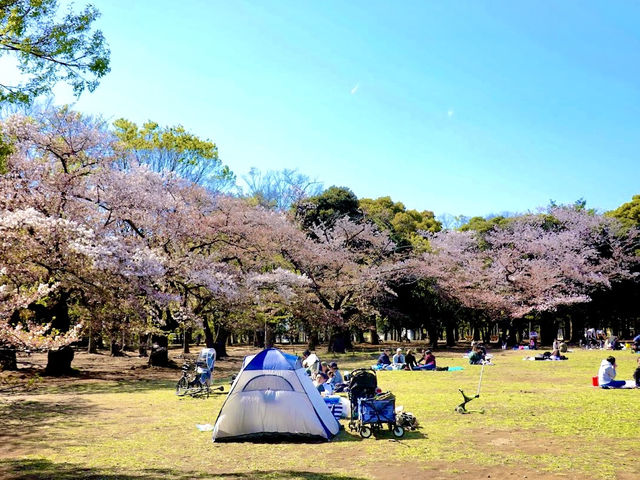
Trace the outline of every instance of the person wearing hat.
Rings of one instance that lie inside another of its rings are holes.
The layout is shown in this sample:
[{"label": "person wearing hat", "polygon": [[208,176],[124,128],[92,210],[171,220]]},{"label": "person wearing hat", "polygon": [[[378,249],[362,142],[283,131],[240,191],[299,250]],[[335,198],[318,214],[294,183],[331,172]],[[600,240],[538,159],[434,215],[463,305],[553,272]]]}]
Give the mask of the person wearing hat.
[{"label": "person wearing hat", "polygon": [[340,371],[336,362],[331,362],[329,365],[329,381],[334,387],[340,384],[344,383],[343,377]]},{"label": "person wearing hat", "polygon": [[393,365],[401,368],[405,363],[405,357],[403,353],[402,352],[402,348],[397,348],[396,353],[393,357]]}]

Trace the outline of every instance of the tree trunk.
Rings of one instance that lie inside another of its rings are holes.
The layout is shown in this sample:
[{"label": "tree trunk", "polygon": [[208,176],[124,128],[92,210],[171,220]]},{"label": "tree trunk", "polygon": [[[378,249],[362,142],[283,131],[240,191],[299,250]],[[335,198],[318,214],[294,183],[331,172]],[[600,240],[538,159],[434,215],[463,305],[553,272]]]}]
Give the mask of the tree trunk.
[{"label": "tree trunk", "polygon": [[149,365],[159,367],[169,367],[168,348],[168,338],[165,336],[152,336],[152,342],[151,351],[149,357]]},{"label": "tree trunk", "polygon": [[370,341],[371,345],[379,345],[379,338],[377,330],[375,326],[369,328],[370,336]]},{"label": "tree trunk", "polygon": [[429,337],[429,344],[430,348],[434,350],[438,348],[438,338],[439,330],[438,325],[434,324],[430,324],[427,328],[428,333]]},{"label": "tree trunk", "polygon": [[149,334],[142,335],[141,333],[139,336],[139,340],[138,351],[140,357],[145,357],[149,356],[147,351],[148,347]]},{"label": "tree trunk", "polygon": [[68,303],[67,303],[70,296],[69,293],[63,290],[59,294],[50,312],[52,317],[51,328],[59,331],[65,333],[69,331],[71,322],[69,315]]},{"label": "tree trunk", "polygon": [[226,350],[226,346],[227,342],[230,332],[226,327],[220,326],[214,343],[212,348],[215,348],[217,358],[227,357],[228,355]]},{"label": "tree trunk", "polygon": [[112,338],[110,344],[110,355],[113,356],[122,356],[123,354],[122,350],[122,346],[117,342],[115,338]]},{"label": "tree trunk", "polygon": [[328,353],[346,353],[346,349],[352,349],[352,345],[349,330],[344,328],[340,329],[335,329],[330,336],[328,344]]},{"label": "tree trunk", "polygon": [[451,347],[455,346],[455,319],[453,318],[448,318],[446,321],[446,343],[447,347]]},{"label": "tree trunk", "polygon": [[553,318],[548,314],[544,314],[540,319],[540,344],[545,346],[552,345],[555,338],[557,334],[557,325],[554,318]]},{"label": "tree trunk", "polygon": [[183,354],[187,354],[190,353],[189,343],[190,344],[192,340],[192,328],[186,328],[184,332],[183,347]]},{"label": "tree trunk", "polygon": [[274,346],[275,344],[275,334],[274,330],[271,325],[267,323],[265,326],[264,338],[265,338],[264,344],[264,348],[269,348]]},{"label": "tree trunk", "polygon": [[93,331],[90,327],[89,332],[87,349],[87,353],[92,354],[96,354],[97,352],[97,346],[93,335]]},{"label": "tree trunk", "polygon": [[61,376],[73,373],[71,366],[74,356],[74,352],[72,348],[68,346],[63,346],[56,350],[51,350],[48,352],[47,363],[44,374],[50,376]]},{"label": "tree trunk", "polygon": [[307,347],[310,351],[314,351],[319,343],[318,332],[316,331],[311,331],[308,336],[308,342]]},{"label": "tree trunk", "polygon": [[16,350],[12,348],[0,348],[0,371],[6,370],[7,371],[11,370],[13,371],[17,370],[17,363]]},{"label": "tree trunk", "polygon": [[205,318],[203,323],[203,327],[205,339],[205,344],[207,348],[213,348],[214,340],[213,335],[208,318]]}]

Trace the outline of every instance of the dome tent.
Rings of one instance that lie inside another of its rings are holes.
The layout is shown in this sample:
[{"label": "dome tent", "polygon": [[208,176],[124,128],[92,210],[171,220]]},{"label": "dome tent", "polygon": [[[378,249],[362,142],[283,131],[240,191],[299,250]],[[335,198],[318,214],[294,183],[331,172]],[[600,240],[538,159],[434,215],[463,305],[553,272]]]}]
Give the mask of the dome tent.
[{"label": "dome tent", "polygon": [[213,441],[327,440],[331,439],[339,430],[339,424],[333,416],[303,368],[298,357],[270,347],[253,356],[246,357],[216,420],[213,432]]}]

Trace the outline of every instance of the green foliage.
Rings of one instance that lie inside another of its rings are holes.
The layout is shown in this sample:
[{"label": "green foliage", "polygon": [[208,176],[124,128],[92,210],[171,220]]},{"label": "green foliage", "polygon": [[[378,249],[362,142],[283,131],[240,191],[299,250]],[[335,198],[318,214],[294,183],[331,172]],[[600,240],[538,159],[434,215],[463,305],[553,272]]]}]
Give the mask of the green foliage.
[{"label": "green foliage", "polygon": [[466,224],[461,226],[460,229],[462,231],[476,231],[482,234],[487,232],[491,230],[495,227],[503,228],[509,223],[509,219],[502,216],[498,216],[488,219],[478,216],[471,218]]},{"label": "green foliage", "polygon": [[235,177],[228,166],[222,164],[218,156],[218,149],[216,144],[208,140],[203,140],[188,131],[182,126],[160,127],[158,123],[151,121],[146,122],[140,128],[136,123],[121,118],[114,122],[114,132],[125,148],[133,151],[140,162],[148,165],[154,170],[159,172],[165,170],[171,171],[187,179],[208,187],[219,189],[233,182]]},{"label": "green foliage", "polygon": [[49,93],[55,84],[61,81],[70,85],[77,97],[86,89],[92,91],[97,87],[100,78],[109,72],[109,51],[101,30],[92,30],[92,24],[100,16],[98,11],[93,5],[88,5],[77,14],[70,9],[64,16],[59,15],[57,0],[0,0],[0,56],[8,53],[17,57],[19,69],[24,76],[22,82],[17,85],[7,85],[0,79],[0,103],[30,103],[40,95]]},{"label": "green foliage", "polygon": [[11,153],[13,149],[12,148],[11,144],[7,142],[0,135],[0,175],[6,174],[8,170],[7,165],[7,158]]},{"label": "green foliage", "polygon": [[330,227],[340,217],[347,216],[355,220],[361,218],[358,199],[354,193],[348,188],[332,186],[319,195],[311,197],[302,204],[296,205],[296,215],[304,228],[309,229],[315,225],[323,224]]},{"label": "green foliage", "polygon": [[623,204],[615,210],[607,212],[605,215],[616,218],[627,227],[640,227],[640,195],[634,195],[631,201]]},{"label": "green foliage", "polygon": [[392,238],[400,248],[410,246],[417,251],[427,251],[428,243],[418,232],[436,232],[441,230],[442,226],[435,218],[434,213],[430,211],[407,210],[402,202],[393,202],[390,196],[374,199],[361,199],[359,204],[367,219],[372,221],[382,230],[389,231]]}]

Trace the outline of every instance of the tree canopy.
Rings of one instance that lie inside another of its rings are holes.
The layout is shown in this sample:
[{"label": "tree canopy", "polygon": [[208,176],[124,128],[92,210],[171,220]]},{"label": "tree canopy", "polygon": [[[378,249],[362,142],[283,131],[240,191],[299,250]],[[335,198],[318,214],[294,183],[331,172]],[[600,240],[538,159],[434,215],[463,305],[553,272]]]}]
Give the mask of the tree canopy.
[{"label": "tree canopy", "polygon": [[188,131],[182,126],[161,127],[156,122],[148,121],[140,127],[135,123],[125,119],[119,119],[114,122],[115,134],[120,140],[125,149],[133,152],[138,162],[147,165],[156,172],[173,172],[185,179],[217,191],[227,189],[233,182],[235,177],[228,166],[222,164],[218,156],[218,149],[215,143],[208,140],[203,140]]},{"label": "tree canopy", "polygon": [[624,224],[630,227],[640,227],[640,195],[634,195],[631,201],[623,204],[616,209],[606,213],[610,216],[616,218]]},{"label": "tree canopy", "polygon": [[78,13],[74,13],[70,7],[66,14],[59,13],[57,0],[0,0],[0,55],[13,55],[17,61],[17,66],[23,77],[16,81],[0,76],[0,103],[30,103],[38,96],[49,93],[55,84],[61,81],[71,86],[76,97],[86,90],[93,91],[103,76],[109,72],[109,59],[110,53],[102,32],[93,28],[93,24],[99,16],[98,10],[92,5],[88,5]]},{"label": "tree canopy", "polygon": [[[120,336],[203,329],[208,345],[217,337],[223,344],[229,334],[274,335],[306,335],[310,342],[323,334],[333,350],[342,350],[367,330],[377,340],[377,331],[426,330],[434,347],[444,335],[450,344],[464,331],[500,332],[516,337],[528,321],[545,325],[544,336],[555,335],[561,322],[574,335],[587,323],[607,325],[621,332],[640,331],[640,316],[635,299],[640,297],[640,230],[612,215],[603,215],[580,204],[550,206],[540,213],[470,220],[465,228],[444,231],[432,212],[411,210],[387,197],[359,200],[349,188],[333,187],[310,197],[299,198],[290,211],[284,211],[298,185],[314,185],[306,178],[286,171],[274,182],[286,187],[268,194],[276,203],[256,201],[257,196],[222,194],[197,175],[203,164],[224,180],[230,174],[220,165],[215,144],[191,134],[181,127],[162,128],[151,121],[141,127],[121,119],[113,130],[105,121],[59,107],[30,116],[14,115],[0,122],[0,139],[5,160],[0,179],[0,345],[47,349],[96,335],[112,339]],[[635,196],[630,208],[625,204],[619,210],[633,220]]]}]

